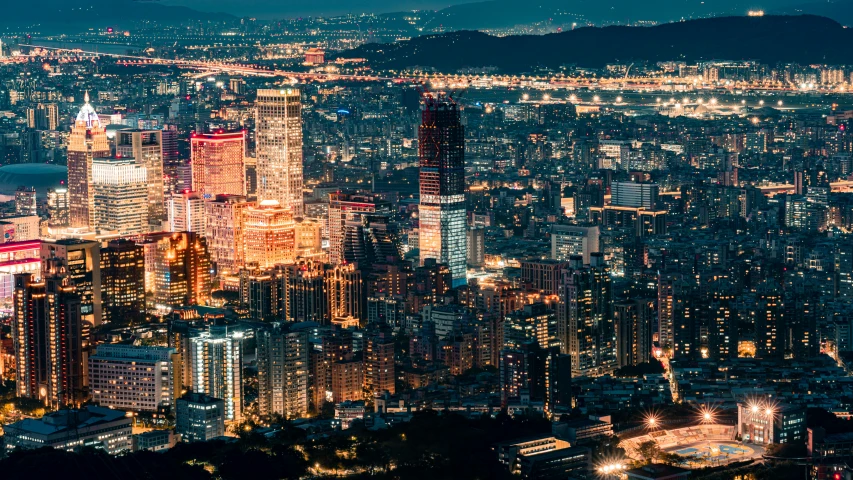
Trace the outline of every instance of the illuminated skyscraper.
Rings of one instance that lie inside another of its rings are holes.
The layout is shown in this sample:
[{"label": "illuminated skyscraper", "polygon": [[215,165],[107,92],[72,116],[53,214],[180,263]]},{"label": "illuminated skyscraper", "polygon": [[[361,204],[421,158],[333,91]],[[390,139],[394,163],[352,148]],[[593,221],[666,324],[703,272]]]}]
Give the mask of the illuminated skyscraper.
[{"label": "illuminated skyscraper", "polygon": [[67,187],[63,186],[53,189],[49,189],[47,195],[47,206],[49,221],[49,225],[53,227],[65,227],[69,226],[69,192]]},{"label": "illuminated skyscraper", "polygon": [[145,310],[145,273],[144,250],[142,246],[128,240],[119,239],[110,241],[107,247],[101,250],[100,260],[101,264],[103,315],[105,323],[120,318],[126,321],[130,319],[140,320]]},{"label": "illuminated skyscraper", "polygon": [[612,285],[610,270],[601,253],[592,253],[590,265],[583,265],[581,255],[571,256],[569,268],[565,270],[560,288],[560,304],[558,308],[558,319],[560,331],[565,333],[565,340],[563,344],[569,347],[564,351],[572,357],[571,363],[573,372],[581,375],[600,374],[616,367],[616,335],[613,316]]},{"label": "illuminated skyscraper", "polygon": [[308,389],[309,385],[309,351],[311,347],[308,338],[308,328],[301,328],[299,323],[275,324],[273,329],[258,332],[258,402],[261,415],[279,414],[287,418],[298,418],[307,415],[309,403]]},{"label": "illuminated skyscraper", "polygon": [[337,265],[325,271],[329,310],[332,323],[348,328],[352,326],[358,326],[360,322],[366,322],[366,297],[361,273],[356,264]]},{"label": "illuminated skyscraper", "polygon": [[452,275],[452,286],[466,285],[467,228],[465,198],[464,151],[464,134],[456,104],[450,101],[430,97],[426,99],[426,104],[422,113],[422,123],[419,129],[420,183],[420,195],[419,218],[420,234],[419,243],[421,264],[431,258],[448,265]]},{"label": "illuminated skyscraper", "polygon": [[204,305],[209,301],[211,288],[210,263],[206,239],[195,232],[174,233],[153,235],[146,238],[142,245],[145,252],[146,290],[150,289],[154,296],[154,301],[158,307],[165,307],[187,305]]},{"label": "illuminated skyscraper", "polygon": [[249,207],[255,206],[255,202],[248,202],[244,196],[230,195],[217,195],[214,200],[205,202],[206,234],[212,262],[215,266],[218,274],[234,273],[245,266],[244,233],[245,215]]},{"label": "illuminated skyscraper", "polygon": [[295,224],[292,213],[274,200],[264,200],[256,207],[251,207],[246,210],[244,227],[245,259],[246,265],[256,268],[265,269],[270,268],[278,264],[290,263],[294,260],[295,248]]},{"label": "illuminated skyscraper", "polygon": [[92,164],[94,158],[109,157],[111,153],[105,128],[101,127],[97,114],[89,102],[89,96],[86,92],[84,105],[77,116],[69,138],[67,157],[70,213],[70,226],[77,228],[91,228],[95,222],[94,193],[92,186]]},{"label": "illuminated skyscraper", "polygon": [[37,281],[31,273],[15,275],[15,305],[12,323],[12,334],[17,363],[17,396],[38,399],[52,406],[78,404],[84,400],[83,344],[80,296],[57,262],[51,262],[50,270],[43,279]]},{"label": "illuminated skyscraper", "polygon": [[29,128],[39,130],[57,130],[59,117],[57,104],[53,103],[44,104],[40,103],[35,106],[27,109],[27,122]]},{"label": "illuminated skyscraper", "polygon": [[148,230],[148,214],[147,201],[148,195],[147,170],[129,157],[122,158],[97,158],[92,161],[92,190],[94,194],[95,218],[93,228],[98,231],[114,231],[121,235],[145,234]]},{"label": "illuminated skyscraper", "polygon": [[328,323],[328,297],[325,288],[325,267],[323,263],[308,261],[301,261],[294,264],[285,266],[283,270],[284,296],[284,315],[286,320],[299,322],[308,321],[323,323]]},{"label": "illuminated skyscraper", "polygon": [[21,186],[17,188],[15,195],[15,214],[18,216],[30,216],[38,214],[37,210],[36,193],[34,187]]},{"label": "illuminated skyscraper", "polygon": [[168,230],[174,232],[180,232],[189,231],[201,234],[205,233],[205,203],[199,192],[183,192],[181,193],[173,193],[168,196],[167,203]]},{"label": "illuminated skyscraper", "polygon": [[211,326],[209,331],[198,337],[190,339],[190,347],[189,358],[193,374],[192,379],[192,390],[196,393],[203,393],[223,400],[225,405],[225,417],[227,421],[240,421],[242,414],[243,403],[242,360],[242,333],[229,331],[225,327]]},{"label": "illuminated skyscraper", "polygon": [[42,272],[48,272],[56,258],[66,272],[81,298],[81,311],[82,319],[95,326],[101,325],[102,319],[102,308],[100,262],[100,246],[99,242],[73,239],[64,239],[55,241],[44,241],[41,245]]},{"label": "illuminated skyscraper", "polygon": [[278,89],[259,89],[257,93],[256,108],[256,141],[259,200],[276,200],[282,207],[290,209],[294,217],[302,217],[303,210],[302,185],[303,187],[301,93],[299,89],[289,87]]},{"label": "illuminated skyscraper", "polygon": [[192,134],[191,142],[192,189],[202,195],[205,200],[209,200],[220,194],[237,195],[245,195],[245,168],[244,164],[245,148],[245,132],[238,132],[202,134]]},{"label": "illuminated skyscraper", "polygon": [[135,159],[137,163],[145,168],[147,173],[148,195],[147,201],[148,215],[148,223],[152,231],[160,231],[162,223],[166,218],[164,196],[164,182],[163,159],[162,130],[123,130],[117,132],[116,143],[116,155],[123,157],[130,157]]},{"label": "illuminated skyscraper", "polygon": [[375,194],[365,193],[334,192],[329,194],[329,223],[328,228],[330,245],[329,250],[329,263],[338,264],[344,262],[344,247],[347,221],[352,219],[354,215],[362,213],[391,212],[391,206],[389,202],[382,200]]}]

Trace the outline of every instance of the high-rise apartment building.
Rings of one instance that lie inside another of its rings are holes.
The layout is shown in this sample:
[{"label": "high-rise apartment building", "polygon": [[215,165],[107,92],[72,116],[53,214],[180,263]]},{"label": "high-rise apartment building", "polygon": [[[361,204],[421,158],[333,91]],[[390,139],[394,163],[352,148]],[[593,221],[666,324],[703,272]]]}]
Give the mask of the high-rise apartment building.
[{"label": "high-rise apartment building", "polygon": [[181,393],[181,360],[173,348],[105,344],[97,347],[95,354],[88,358],[89,383],[92,400],[102,406],[136,412],[156,412],[162,407],[173,406]]},{"label": "high-rise apartment building", "polygon": [[258,371],[259,409],[261,415],[279,414],[289,419],[307,416],[309,405],[309,356],[310,344],[308,340],[308,328],[297,323],[276,324],[271,330],[258,332]]},{"label": "high-rise apartment building", "polygon": [[353,326],[366,321],[366,296],[361,272],[354,263],[336,266],[325,270],[327,299],[328,298],[329,313],[332,323],[347,326]]},{"label": "high-rise apartment building", "polygon": [[184,305],[205,305],[209,301],[211,288],[210,259],[205,238],[194,232],[175,233],[154,235],[144,240],[142,244],[145,251],[146,279],[146,290],[151,284],[156,307],[168,307]]},{"label": "high-rise apartment building", "polygon": [[151,230],[156,231],[161,230],[162,222],[166,220],[164,194],[163,148],[162,131],[158,130],[119,130],[116,137],[116,155],[123,157],[130,157],[135,159],[137,163],[146,169],[148,192],[147,200],[148,220]]},{"label": "high-rise apartment building", "polygon": [[294,321],[298,322],[309,321],[327,324],[329,319],[328,298],[325,285],[325,265],[319,262],[301,261],[294,264],[283,266],[283,288],[284,318],[289,321]]},{"label": "high-rise apartment building", "polygon": [[572,356],[571,364],[574,373],[582,375],[605,372],[614,368],[616,363],[615,332],[613,318],[612,285],[610,270],[601,253],[591,254],[591,261],[589,265],[583,265],[581,256],[571,256],[569,268],[565,270],[560,291],[560,304],[558,308],[558,319],[561,336],[564,331],[566,340],[562,343],[568,347],[564,352]]},{"label": "high-rise apartment building", "polygon": [[102,322],[102,292],[100,268],[100,246],[99,242],[71,239],[64,239],[53,241],[42,241],[41,248],[42,272],[48,272],[54,259],[57,259],[59,263],[66,271],[71,283],[75,287],[81,298],[81,311],[82,319],[95,326],[99,326]]},{"label": "high-rise apartment building", "polygon": [[92,165],[94,158],[102,158],[111,156],[110,147],[105,128],[101,126],[98,116],[94,109],[89,103],[89,96],[86,92],[84,105],[77,116],[69,138],[67,154],[70,226],[77,228],[91,228],[95,223],[94,192],[92,188]]},{"label": "high-rise apartment building", "polygon": [[202,196],[199,192],[173,192],[167,198],[167,204],[168,230],[172,232],[195,232],[204,235],[206,231],[205,202]]},{"label": "high-rise apartment building", "polygon": [[328,230],[329,238],[329,263],[334,264],[344,263],[344,246],[347,229],[347,222],[357,214],[381,212],[390,214],[391,206],[389,202],[381,199],[378,195],[370,193],[336,192],[331,192],[329,196]]},{"label": "high-rise apartment building", "polygon": [[36,192],[35,187],[21,186],[16,189],[15,196],[15,214],[18,216],[33,216],[38,215],[37,206]]},{"label": "high-rise apartment building", "polygon": [[390,329],[382,329],[374,332],[370,332],[367,336],[364,349],[365,388],[374,396],[382,394],[386,392],[393,395],[395,391],[395,383],[396,379],[395,370],[394,339]]},{"label": "high-rise apartment building", "polygon": [[79,404],[84,400],[83,327],[80,312],[81,304],[79,295],[67,276],[61,273],[58,262],[53,261],[47,274],[39,281],[30,273],[15,275],[14,310],[12,321],[12,335],[16,361],[17,375],[17,396],[40,400],[54,407]]},{"label": "high-rise apartment building", "polygon": [[419,224],[420,264],[431,258],[449,266],[452,276],[452,287],[467,284],[467,251],[464,158],[464,133],[456,103],[431,97],[426,99],[426,104],[422,112],[422,123],[419,130],[420,188]]},{"label": "high-rise apartment building", "polygon": [[118,239],[110,241],[106,248],[101,249],[100,256],[100,264],[102,296],[103,305],[102,309],[104,323],[119,319],[126,321],[140,320],[145,311],[145,260],[143,247],[129,240]]},{"label": "high-rise apartment building", "polygon": [[302,185],[303,187],[301,92],[298,88],[283,87],[279,89],[258,89],[255,107],[257,167],[258,177],[258,199],[262,201],[276,200],[284,209],[289,209],[294,217],[303,217],[303,206]]},{"label": "high-rise apartment building", "polygon": [[92,164],[92,187],[95,212],[93,228],[97,231],[111,231],[123,236],[146,233],[149,229],[147,201],[148,189],[147,170],[129,157],[119,158],[95,158]]},{"label": "high-rise apartment building", "polygon": [[246,211],[251,207],[255,206],[255,202],[248,202],[245,196],[229,195],[217,195],[213,200],[204,202],[206,224],[205,230],[212,263],[215,267],[218,274],[234,273],[245,266],[244,228]]},{"label": "high-rise apartment building", "polygon": [[291,210],[284,207],[274,200],[264,200],[256,207],[249,207],[245,212],[243,233],[246,265],[254,268],[267,269],[279,264],[289,263],[294,260],[295,254],[296,227]]},{"label": "high-rise apartment building", "polygon": [[190,339],[189,360],[193,374],[191,389],[196,393],[201,393],[222,399],[224,403],[226,421],[239,421],[242,417],[243,402],[242,361],[242,333],[238,332],[228,331],[226,327],[211,326],[209,331],[197,337]]},{"label": "high-rise apartment building", "polygon": [[651,349],[651,324],[654,301],[642,300],[619,302],[614,305],[613,313],[616,339],[616,363],[618,367],[634,365],[650,361]]},{"label": "high-rise apartment building", "polygon": [[467,264],[472,267],[482,267],[485,263],[485,229],[481,227],[474,227],[467,230]]},{"label": "high-rise apartment building", "polygon": [[193,133],[190,140],[191,147],[192,190],[197,192],[206,200],[212,199],[219,195],[246,195],[245,168],[245,131],[239,132],[220,132],[205,134]]},{"label": "high-rise apartment building", "polygon": [[57,130],[59,121],[58,106],[54,103],[40,103],[27,109],[27,122],[29,128],[39,130]]},{"label": "high-rise apartment building", "polygon": [[67,227],[70,223],[69,191],[67,187],[62,186],[53,189],[49,189],[47,193],[47,210],[49,221],[49,225],[53,227]]}]

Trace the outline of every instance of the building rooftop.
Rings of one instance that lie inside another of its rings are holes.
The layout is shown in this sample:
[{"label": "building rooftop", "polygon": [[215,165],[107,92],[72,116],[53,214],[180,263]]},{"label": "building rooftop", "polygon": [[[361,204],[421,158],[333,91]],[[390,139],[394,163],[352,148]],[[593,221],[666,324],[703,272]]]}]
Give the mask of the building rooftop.
[{"label": "building rooftop", "polygon": [[8,426],[35,434],[50,435],[73,429],[89,428],[98,424],[112,422],[126,417],[126,412],[110,409],[105,407],[89,406],[82,410],[62,410],[46,415],[41,419],[25,419],[14,423]]},{"label": "building rooftop", "polygon": [[648,480],[663,480],[673,478],[680,478],[689,476],[691,471],[683,468],[660,464],[651,464],[638,468],[628,470],[624,473],[630,478]]}]

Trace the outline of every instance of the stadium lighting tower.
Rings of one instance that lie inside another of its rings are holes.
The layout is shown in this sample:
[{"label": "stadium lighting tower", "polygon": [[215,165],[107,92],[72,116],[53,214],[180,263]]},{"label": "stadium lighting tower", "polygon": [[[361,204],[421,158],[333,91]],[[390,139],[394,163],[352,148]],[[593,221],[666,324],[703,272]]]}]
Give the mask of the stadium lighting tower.
[{"label": "stadium lighting tower", "polygon": [[716,417],[716,412],[714,408],[707,405],[703,405],[699,410],[699,414],[701,423],[706,424],[714,424]]},{"label": "stadium lighting tower", "polygon": [[609,461],[600,465],[596,470],[600,475],[606,478],[612,476],[617,478],[621,476],[622,472],[627,468],[622,462],[618,461]]},{"label": "stadium lighting tower", "polygon": [[660,421],[657,415],[653,413],[651,413],[645,418],[645,422],[648,428],[653,429],[658,427],[660,422]]}]

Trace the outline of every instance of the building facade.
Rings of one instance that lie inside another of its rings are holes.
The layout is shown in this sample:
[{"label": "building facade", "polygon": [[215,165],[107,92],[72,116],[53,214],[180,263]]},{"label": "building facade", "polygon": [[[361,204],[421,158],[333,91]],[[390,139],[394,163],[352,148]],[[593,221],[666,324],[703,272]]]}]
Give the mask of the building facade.
[{"label": "building facade", "polygon": [[467,284],[467,225],[465,195],[464,131],[456,104],[447,100],[428,98],[422,113],[422,123],[419,129],[420,188],[419,222],[419,243],[421,265],[427,259],[434,259],[449,266],[452,276],[452,287]]}]

